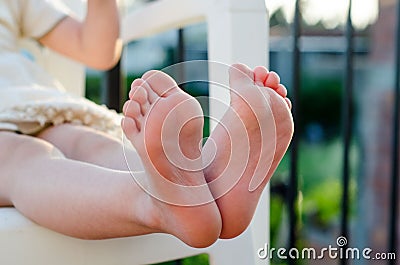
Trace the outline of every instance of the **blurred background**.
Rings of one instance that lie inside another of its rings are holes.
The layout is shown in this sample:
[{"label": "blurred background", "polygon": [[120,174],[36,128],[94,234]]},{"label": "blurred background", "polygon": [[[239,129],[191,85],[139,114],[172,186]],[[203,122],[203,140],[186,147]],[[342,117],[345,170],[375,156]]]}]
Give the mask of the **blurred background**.
[{"label": "blurred background", "polygon": [[[392,207],[390,202],[392,167],[392,136],[393,126],[395,75],[397,0],[353,0],[351,16],[353,26],[352,45],[352,96],[349,104],[352,115],[348,145],[344,146],[346,110],[343,106],[348,92],[345,85],[349,74],[346,68],[348,45],[345,35],[349,0],[300,0],[300,37],[298,41],[300,61],[296,69],[293,62],[293,27],[295,8],[295,0],[266,0],[270,22],[269,35],[269,69],[277,72],[281,77],[281,82],[287,86],[290,99],[297,85],[297,104],[299,114],[296,122],[297,134],[296,169],[297,184],[294,208],[297,218],[294,225],[296,247],[313,247],[320,249],[329,245],[336,246],[336,238],[342,234],[342,210],[344,149],[348,148],[348,217],[348,240],[351,247],[370,247],[375,252],[389,252],[390,217]],[[125,49],[122,62],[124,91],[128,92],[131,81],[151,69],[160,69],[182,61],[207,59],[207,30],[205,24],[198,24],[179,30],[171,31],[130,43]],[[288,190],[293,162],[292,153],[288,152],[270,182],[271,194],[270,220],[271,238],[270,246],[276,248],[289,246],[291,218],[288,209]],[[104,97],[101,90],[104,73],[87,69],[87,96],[98,103],[102,102]],[[208,95],[207,84],[192,84],[182,87],[194,96]],[[167,264],[208,264],[206,255]],[[327,259],[318,260],[297,260],[296,264],[339,264],[338,260]],[[137,8],[148,1],[125,1],[124,10]],[[351,260],[346,264],[389,264],[385,261]],[[273,259],[271,264],[295,264],[284,260]],[[300,71],[299,84],[293,78],[295,69]],[[202,102],[204,110],[207,114],[207,102]],[[206,72],[207,68],[198,70]],[[209,131],[206,125],[205,134]]]}]

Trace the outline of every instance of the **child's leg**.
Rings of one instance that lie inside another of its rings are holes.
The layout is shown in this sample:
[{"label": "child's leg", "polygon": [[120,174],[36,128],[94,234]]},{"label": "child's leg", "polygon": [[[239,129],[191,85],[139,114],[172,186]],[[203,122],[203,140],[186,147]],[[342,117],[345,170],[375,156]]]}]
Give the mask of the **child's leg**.
[{"label": "child's leg", "polygon": [[[111,169],[127,171],[130,170],[125,159],[129,159],[129,165],[133,165],[137,163],[141,163],[140,158],[136,151],[132,148],[128,147],[127,145],[123,146],[122,140],[118,139],[99,131],[86,126],[67,124],[62,124],[57,126],[53,126],[40,133],[37,137],[42,139],[50,143],[56,147],[68,158],[93,164]],[[64,140],[68,138],[68,142]]]},{"label": "child's leg", "polygon": [[[221,238],[232,238],[243,232],[250,222],[262,191],[278,165],[289,145],[293,132],[293,123],[289,108],[291,103],[286,97],[286,88],[279,83],[279,77],[274,73],[269,73],[264,67],[257,67],[254,71],[243,65],[235,65],[230,70],[231,105],[221,122],[212,133],[210,137],[213,141],[207,141],[203,149],[203,159],[208,162],[214,154],[214,144],[217,148],[215,159],[204,171],[212,193],[217,199],[217,204],[221,213],[223,223],[222,228]],[[219,177],[234,181],[241,177],[234,187],[229,191],[230,182],[213,182]],[[252,178],[261,182],[255,181],[250,185]],[[276,130],[276,139],[274,136]],[[261,165],[256,171],[254,170]]]},{"label": "child's leg", "polygon": [[12,206],[12,204],[10,200],[4,196],[2,198],[2,195],[0,195],[0,207],[5,207]]},{"label": "child's leg", "polygon": [[179,207],[160,202],[141,189],[133,180],[129,172],[108,169],[86,163],[65,158],[61,152],[49,143],[39,139],[12,133],[0,132],[0,144],[1,150],[9,150],[0,154],[0,196],[11,203],[27,217],[44,226],[59,232],[76,237],[93,239],[137,235],[158,232],[171,233],[192,246],[205,246],[210,244],[218,237],[220,224],[216,222],[205,228],[200,225],[215,219],[208,205],[195,207]]}]

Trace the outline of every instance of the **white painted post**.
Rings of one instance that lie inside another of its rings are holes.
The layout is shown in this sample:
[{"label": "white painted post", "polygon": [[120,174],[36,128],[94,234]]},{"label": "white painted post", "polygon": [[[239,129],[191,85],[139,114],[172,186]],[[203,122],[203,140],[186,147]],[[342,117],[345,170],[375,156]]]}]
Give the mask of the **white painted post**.
[{"label": "white painted post", "polygon": [[[269,24],[268,15],[264,0],[212,0],[211,3],[212,10],[209,10],[207,19],[208,25],[208,49],[209,69],[209,79],[220,84],[228,85],[228,78],[227,67],[221,67],[221,63],[229,65],[238,62],[246,64],[252,67],[259,65],[268,66],[268,42]],[[250,230],[253,242],[252,250],[254,251],[254,264],[267,264],[268,260],[262,260],[257,258],[257,250],[269,242],[269,192],[267,188],[263,194],[253,220]],[[210,97],[224,102],[225,106],[215,101],[210,101],[210,116],[220,121],[229,103],[229,89],[221,89],[221,86],[210,84],[210,89],[209,93]],[[211,122],[211,128],[215,127],[216,122]],[[217,62],[217,64],[211,62],[213,61]]]},{"label": "white painted post", "polygon": [[[252,67],[259,65],[267,66],[268,58],[268,22],[267,13],[264,0],[213,0],[211,5],[212,9],[208,13],[208,60],[230,65],[231,63],[240,62],[246,64]],[[226,72],[221,73],[221,67],[217,67],[211,63],[209,73],[210,80],[216,81],[220,80],[227,85],[228,81]],[[214,86],[210,86],[210,96],[216,98],[221,99],[228,104],[229,102],[229,94],[227,90],[223,90]],[[210,111],[214,117],[221,117],[225,110],[211,104]],[[220,78],[225,76],[225,80]]]}]

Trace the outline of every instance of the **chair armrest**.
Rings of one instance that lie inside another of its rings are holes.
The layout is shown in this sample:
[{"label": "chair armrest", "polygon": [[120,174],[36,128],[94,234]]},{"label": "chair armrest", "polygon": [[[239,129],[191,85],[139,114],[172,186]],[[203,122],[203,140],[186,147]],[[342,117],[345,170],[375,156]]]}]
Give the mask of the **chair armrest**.
[{"label": "chair armrest", "polygon": [[123,16],[122,21],[122,25],[121,36],[124,42],[127,43],[133,40],[156,34],[157,33],[176,28],[180,28],[193,23],[204,21],[206,17],[207,7],[211,4],[209,0],[159,0],[134,10]]},{"label": "chair armrest", "polygon": [[23,216],[14,208],[0,208],[0,264],[20,264],[41,265],[46,264],[69,265],[85,265],[89,264],[104,265],[117,265],[150,264],[206,253],[210,255],[211,264],[265,264],[256,259],[256,246],[252,245],[250,229],[238,238],[234,240],[218,240],[211,248],[197,249],[189,247],[173,236],[165,234],[154,234],[142,236],[102,240],[83,240],[65,236],[39,226]]}]

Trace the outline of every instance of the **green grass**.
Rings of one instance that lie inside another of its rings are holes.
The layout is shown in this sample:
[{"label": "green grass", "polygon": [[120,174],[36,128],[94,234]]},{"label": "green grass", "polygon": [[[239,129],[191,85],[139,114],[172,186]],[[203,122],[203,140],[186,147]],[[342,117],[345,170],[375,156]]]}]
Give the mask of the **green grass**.
[{"label": "green grass", "polygon": [[[340,215],[342,190],[342,168],[343,146],[339,138],[334,140],[317,144],[309,144],[302,141],[299,146],[298,161],[299,193],[299,211],[301,218],[301,226],[310,227],[323,230],[332,228],[338,221]],[[285,205],[282,198],[271,197],[271,238],[273,244],[279,237],[279,230],[282,225],[282,217],[285,210]],[[350,208],[353,214],[357,187],[355,177],[357,173],[358,163],[358,153],[356,145],[352,145],[350,155],[351,170],[350,175],[351,179],[350,184]],[[272,186],[274,182],[281,181],[287,182],[289,174],[290,153],[288,152],[283,159],[271,181]]]},{"label": "green grass", "polygon": [[[298,211],[300,215],[300,237],[298,243],[299,249],[309,244],[308,240],[310,240],[304,232],[310,228],[314,231],[319,231],[322,235],[329,231],[337,231],[341,214],[342,184],[342,168],[343,146],[340,138],[334,140],[315,144],[309,144],[305,142],[300,143],[298,153],[299,192],[298,203]],[[287,228],[288,224],[285,201],[286,197],[271,196],[270,207],[270,226],[271,246],[276,247],[280,247],[285,246],[287,238]],[[358,163],[358,152],[357,147],[354,143],[351,148],[350,157],[351,170],[350,193],[350,206],[351,216],[354,216],[355,200],[357,189],[355,177],[357,173]],[[288,152],[279,166],[270,183],[280,181],[287,182],[289,174],[290,153]],[[286,264],[283,260],[273,259],[270,264],[277,265]],[[307,264],[302,261],[298,264]]]},{"label": "green grass", "polygon": [[[204,254],[200,254],[202,255],[199,255],[183,259],[181,263],[179,264],[186,265],[207,265],[209,264],[209,260],[208,255]],[[174,265],[177,263],[174,261],[169,261],[171,262],[160,263],[156,265]]]},{"label": "green grass", "polygon": [[[343,147],[340,139],[337,138],[334,140],[317,144],[309,144],[302,141],[299,146],[298,159],[299,186],[302,192],[309,192],[318,187],[323,183],[329,180],[331,181],[340,179],[342,174],[342,167]],[[289,174],[290,150],[289,150],[278,167],[271,181],[272,183],[277,180],[283,181],[287,179]],[[351,170],[353,176],[356,173],[358,157],[357,152],[357,148],[354,144],[351,148],[350,158],[352,167]]]},{"label": "green grass", "polygon": [[86,90],[85,94],[86,98],[87,98],[93,101],[98,104],[102,103],[101,102],[101,78],[97,76],[93,76],[87,75],[86,78]]}]

